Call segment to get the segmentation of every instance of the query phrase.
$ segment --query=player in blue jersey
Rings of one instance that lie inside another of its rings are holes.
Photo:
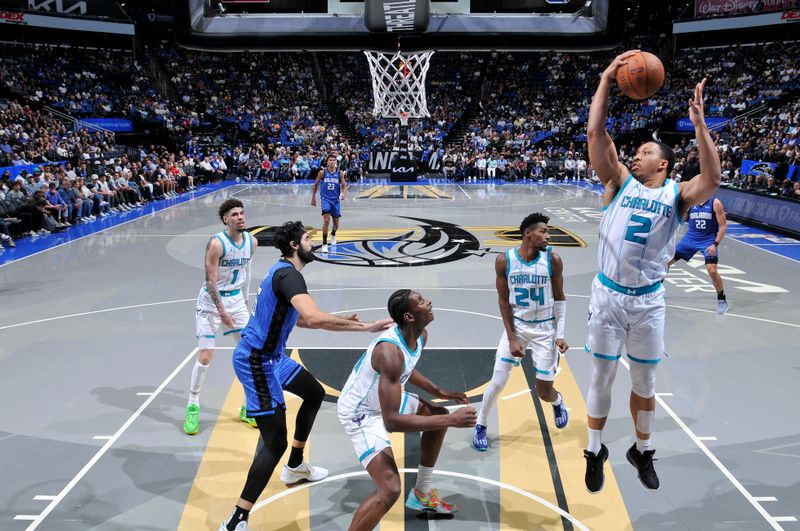
[[[315,180],[312,192],[311,206],[316,206],[316,193],[321,183],[320,195],[323,223],[322,233],[323,241],[321,252],[328,253],[328,232],[332,217],[333,221],[330,246],[336,246],[336,233],[339,227],[339,220],[341,216],[341,202],[345,200],[347,192],[347,187],[345,177],[345,172],[338,167],[336,154],[329,154],[326,161],[326,167],[320,170]]]
[[[729,309],[725,294],[723,281],[718,271],[718,248],[726,233],[727,225],[723,204],[718,198],[714,197],[702,204],[691,207],[688,214],[688,230],[676,247],[675,255],[669,265],[681,260],[689,261],[697,252],[702,252],[705,259],[706,268],[717,294],[717,314],[722,315]]]
[[[589,307],[588,335],[586,349],[590,352],[592,367],[591,384],[587,395],[588,445],[584,453],[586,461],[585,485],[591,493],[600,491],[604,483],[604,463],[608,458],[608,449],[602,443],[602,434],[611,406],[611,390],[623,348],[628,352],[631,382],[630,409],[634,425],[636,441],[626,454],[627,459],[636,469],[641,484],[648,490],[656,490],[661,486],[653,464],[651,437],[655,412],[655,394],[656,368],[664,352],[665,301],[662,280],[666,277],[669,261],[673,258],[678,227],[691,207],[711,199],[719,187],[721,172],[719,156],[704,120],[703,99],[704,79],[695,86],[693,97],[689,101],[689,117],[694,125],[701,173],[688,182],[676,183],[668,178],[674,164],[674,151],[662,142],[650,141],[639,146],[628,168],[619,161],[617,149],[606,129],[609,96],[617,71],[637,49],[617,56],[602,74],[590,108],[587,134],[591,164],[605,188],[602,199],[603,213],[600,225],[598,251],[599,272],[592,285]]]
[[[241,531],[246,529],[249,512],[266,486],[278,462],[287,449],[287,430],[283,389],[302,397],[303,404],[298,411],[294,439],[288,463],[281,472],[281,480],[290,485],[301,480],[318,481],[327,476],[327,470],[311,466],[303,461],[303,449],[324,396],[323,388],[308,371],[285,354],[286,341],[294,326],[335,331],[379,332],[390,327],[391,319],[362,323],[355,314],[347,318],[339,317],[320,310],[308,292],[301,270],[314,259],[311,242],[302,222],[286,222],[275,231],[275,245],[283,256],[269,271],[260,285],[254,309],[233,356],[234,371],[245,389],[247,414],[255,419],[261,439],[239,500],[231,516],[220,526],[219,531]]]

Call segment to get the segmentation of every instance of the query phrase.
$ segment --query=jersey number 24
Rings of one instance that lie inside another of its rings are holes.
[[[528,307],[531,305],[526,301],[530,300],[538,303],[538,305],[544,305],[545,301],[544,287],[518,288],[514,288],[515,296],[515,305],[523,307]]]

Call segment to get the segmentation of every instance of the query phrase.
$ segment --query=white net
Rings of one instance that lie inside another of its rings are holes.
[[[405,119],[414,118],[430,117],[427,107],[425,87],[425,82],[430,60],[435,51],[413,52],[402,52],[388,53],[372,51],[364,51],[369,63],[373,86],[374,102],[373,115],[388,118],[401,118],[401,112],[406,113]]]

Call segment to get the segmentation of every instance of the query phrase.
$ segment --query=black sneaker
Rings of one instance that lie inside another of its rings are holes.
[[[639,479],[644,488],[648,490],[659,490],[660,486],[659,479],[654,469],[653,462],[653,456],[656,450],[647,450],[644,452],[639,452],[635,443],[626,453],[627,460],[637,469]]]
[[[587,462],[586,465],[585,482],[587,489],[590,493],[596,493],[603,489],[604,483],[604,473],[603,466],[609,455],[607,447],[601,443],[601,448],[597,455],[584,449],[584,456]]]

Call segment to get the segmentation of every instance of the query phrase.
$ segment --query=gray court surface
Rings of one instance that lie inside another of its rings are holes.
[[[181,430],[195,339],[194,303],[203,278],[203,253],[208,236],[222,228],[215,215],[218,204],[231,195],[245,202],[248,228],[270,227],[295,218],[316,229],[322,226],[318,208],[311,207],[309,185],[236,185],[216,193],[0,267],[0,469],[0,529],[102,530],[165,530],[177,528],[212,429],[188,438]],[[731,307],[727,316],[715,315],[715,296],[701,260],[676,264],[667,281],[667,359],[659,366],[654,444],[662,487],[658,493],[644,492],[623,454],[632,442],[627,371],[620,365],[605,439],[613,468],[633,529],[800,529],[800,398],[798,348],[800,344],[800,269],[794,261],[728,238],[721,247],[721,266]],[[471,357],[469,349],[491,354],[502,331],[494,288],[493,258],[510,247],[502,227],[516,227],[528,212],[543,211],[551,216],[551,225],[578,236],[573,245],[555,248],[564,260],[568,306],[566,334],[572,348],[584,346],[590,282],[595,274],[600,197],[593,190],[573,185],[452,185],[376,191],[376,184],[353,185],[343,208],[340,240],[357,237],[341,255],[323,255],[303,271],[313,297],[325,311],[354,312],[364,319],[384,318],[386,299],[395,288],[413,287],[432,299],[436,313],[429,347],[442,350],[442,362],[427,361],[427,374],[468,390],[490,379],[492,357]],[[347,372],[372,336],[296,329],[289,344],[304,348],[303,361],[321,380],[334,382]],[[406,521],[406,529],[502,529],[496,492],[446,477],[441,490],[457,491],[467,507],[461,519],[434,522]],[[311,513],[313,529],[342,529],[371,486],[363,477],[344,486],[319,486],[324,509]],[[325,402],[311,438],[331,435],[338,444],[312,447],[312,461],[340,473],[361,471],[335,417],[335,403]],[[207,426],[218,413],[234,379],[227,350],[217,351],[203,391],[203,413]],[[478,462],[468,443],[469,430],[452,431],[445,442],[447,463],[476,475],[492,475],[493,460]],[[585,397],[589,382],[590,360],[580,347],[567,355],[574,378]],[[274,248],[261,247],[252,266],[257,283],[279,255]],[[318,354],[330,345],[344,350],[334,361]],[[248,463],[254,450],[248,446],[230,457]],[[397,235],[416,242],[401,248],[390,240]],[[228,337],[218,345],[233,347]],[[482,498],[479,508],[468,501]]]

